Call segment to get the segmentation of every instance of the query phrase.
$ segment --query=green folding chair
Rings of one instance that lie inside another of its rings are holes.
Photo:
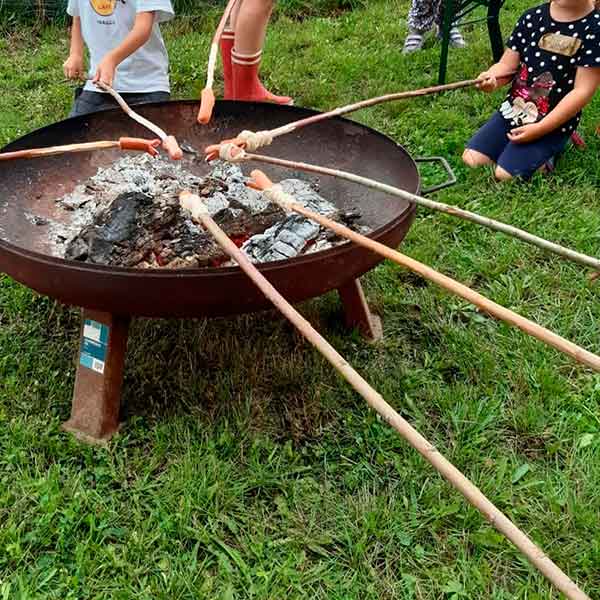
[[[505,0],[444,0],[443,17],[441,36],[441,51],[438,80],[439,84],[444,84],[446,80],[450,39],[450,30],[455,25],[464,25],[483,21],[487,21],[488,30],[492,52],[495,62],[500,59],[504,51],[504,44],[500,27],[499,14]],[[487,17],[464,21],[463,19],[479,7],[487,7]]]

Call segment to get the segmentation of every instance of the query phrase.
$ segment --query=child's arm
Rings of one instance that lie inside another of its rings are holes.
[[[480,89],[485,92],[491,92],[495,90],[499,87],[507,83],[512,79],[514,72],[518,69],[520,62],[520,56],[518,52],[511,49],[506,49],[500,61],[479,75],[478,79],[484,79],[485,81],[477,86]]]
[[[515,128],[507,135],[513,143],[525,143],[533,141],[554,131],[582,110],[592,99],[596,91],[600,86],[600,68],[579,67],[577,71],[574,88],[571,92],[566,95],[545,118],[538,122]]]
[[[74,16],[71,29],[70,53],[68,58],[63,65],[64,75],[69,79],[81,79],[84,75],[84,42],[81,30],[81,24],[80,17]]]
[[[120,45],[105,55],[99,64],[93,82],[101,81],[107,85],[112,86],[116,70],[119,64],[141,47],[148,41],[151,35],[154,24],[155,16],[154,12],[140,12],[136,16],[133,28]]]

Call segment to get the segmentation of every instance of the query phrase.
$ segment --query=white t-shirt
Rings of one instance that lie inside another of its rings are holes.
[[[68,14],[74,17],[80,17],[83,38],[88,48],[90,56],[90,64],[89,77],[93,77],[100,62],[108,52],[120,45],[133,28],[136,16],[139,12],[155,12],[155,21],[151,36],[147,42],[118,66],[113,84],[114,89],[123,93],[145,93],[161,91],[170,92],[169,77],[168,55],[158,24],[172,19],[174,15],[171,0],[69,0],[67,10]],[[89,80],[85,86],[85,90],[100,91],[93,83]]]

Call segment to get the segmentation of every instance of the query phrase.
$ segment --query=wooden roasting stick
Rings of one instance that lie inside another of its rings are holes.
[[[421,89],[390,94],[362,101],[309,117],[293,122],[272,130],[255,132],[243,131],[235,139],[225,140],[219,144],[209,146],[205,149],[206,159],[209,161],[217,158],[222,145],[232,143],[241,148],[252,152],[262,147],[270,145],[275,138],[291,133],[306,126],[363,109],[387,102],[424,96],[464,88],[471,87],[483,82],[480,78],[448,84],[435,86]]]
[[[179,146],[177,141],[174,136],[169,136],[159,127],[147,119],[132,110],[119,93],[115,91],[112,87],[100,81],[96,81],[96,86],[108,93],[112,96],[127,115],[134,120],[151,131],[160,138],[164,149],[169,155],[172,160],[179,160],[183,157],[183,153]]]
[[[211,119],[215,103],[215,95],[213,89],[215,69],[219,50],[219,42],[225,27],[238,0],[229,0],[214,35],[211,45],[207,70],[207,74],[206,85],[201,94],[201,106],[197,117],[198,123],[205,125],[209,123]]]
[[[575,251],[502,222],[450,205],[435,201],[377,181],[339,170],[304,163],[248,153],[233,145],[224,145],[221,150],[220,157],[231,162],[256,161],[288,168],[338,177],[403,199],[415,204],[478,224],[493,230],[498,231],[579,264],[600,272],[600,259]]]
[[[68,153],[77,153],[116,148],[118,148],[124,151],[129,150],[146,152],[154,157],[158,155],[157,147],[161,145],[160,139],[152,140],[147,140],[139,138],[130,138],[124,137],[116,141],[103,141],[65,145],[59,146],[23,150],[10,152],[0,153],[0,161],[9,160],[38,158],[63,154]]]
[[[252,186],[264,192],[267,198],[287,211],[293,211],[333,231],[338,235],[387,258],[433,282],[450,292],[463,298],[491,316],[517,327],[526,333],[551,346],[596,371],[600,372],[600,356],[592,353],[520,315],[492,301],[468,287],[403,254],[350,229],[317,213],[312,212],[296,201],[279,186],[275,186],[262,171],[252,171]]]
[[[416,450],[500,532],[506,536],[550,582],[570,600],[591,600],[536,544],[507,517],[465,476],[383,399],[311,325],[276,290],[242,252],[226,235],[210,216],[200,197],[184,191],[180,196],[182,207],[190,211],[194,219],[203,225],[223,249],[240,267],[264,294],[298,330],[333,366],[383,419],[384,419]]]

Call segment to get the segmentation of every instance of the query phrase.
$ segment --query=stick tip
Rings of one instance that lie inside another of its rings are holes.
[[[163,148],[166,150],[172,160],[181,160],[183,156],[183,152],[179,146],[178,142],[174,136],[167,136],[162,143]]]
[[[200,215],[208,214],[208,210],[202,200],[198,195],[192,193],[187,190],[185,190],[179,193],[179,199],[181,208],[190,212],[194,220],[200,220]]]

